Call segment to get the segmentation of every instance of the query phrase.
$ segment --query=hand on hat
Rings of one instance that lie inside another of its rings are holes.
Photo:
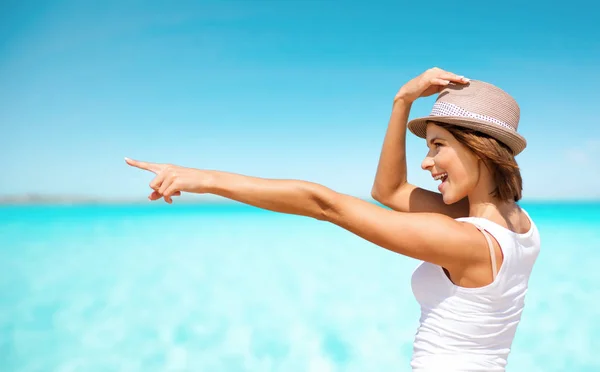
[[[189,192],[200,193],[204,192],[206,181],[208,177],[204,174],[202,170],[182,167],[177,165],[153,163],[134,160],[125,158],[128,165],[152,172],[157,176],[150,182],[150,186],[154,191],[147,197],[151,200],[157,200],[164,197],[165,201],[170,204],[172,203],[172,196],[179,196],[183,192]]]
[[[395,102],[400,100],[407,103],[411,103],[421,97],[426,97],[440,92],[444,87],[452,82],[462,84],[468,83],[469,79],[435,67],[426,71],[408,82],[399,90],[394,99]]]

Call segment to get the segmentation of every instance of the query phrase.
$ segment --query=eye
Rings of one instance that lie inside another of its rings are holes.
[[[434,147],[438,148],[444,145],[440,142],[434,142]]]

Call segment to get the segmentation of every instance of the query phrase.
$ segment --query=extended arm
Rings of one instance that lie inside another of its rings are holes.
[[[310,182],[297,180],[269,179],[247,176],[233,173],[218,171],[206,171],[206,186],[203,192],[217,195],[246,204],[260,208],[282,213],[300,215],[314,218],[320,220],[325,220],[327,211],[336,193],[322,185]]]
[[[440,265],[452,270],[486,258],[480,254],[486,250],[477,249],[481,236],[452,219],[439,214],[420,213],[414,214],[391,211],[355,197],[336,192],[322,185],[305,181],[268,179],[218,171],[203,170],[170,165],[142,162],[126,159],[130,165],[157,173],[150,186],[154,191],[150,198],[155,199],[171,196],[178,192],[209,193],[221,196],[260,208],[282,213],[301,215],[333,223],[383,248],[411,257]]]
[[[352,196],[336,192],[320,184],[297,180],[286,180],[266,179],[216,171],[208,171],[205,192],[218,195],[247,204],[277,212],[306,216],[335,224],[383,248],[414,258],[438,264],[453,270],[458,265],[468,265],[477,260],[485,260],[484,250],[478,249],[481,237],[462,224],[440,214],[422,213],[403,213],[389,210]]]

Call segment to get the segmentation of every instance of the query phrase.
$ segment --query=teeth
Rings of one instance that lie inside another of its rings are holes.
[[[443,174],[438,175],[434,177],[434,180],[439,180],[445,177],[447,177],[447,173],[443,173]]]

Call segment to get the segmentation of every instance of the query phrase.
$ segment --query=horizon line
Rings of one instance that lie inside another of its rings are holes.
[[[152,203],[147,198],[129,197],[104,197],[85,195],[70,195],[48,194],[26,193],[27,194],[0,195],[0,206],[17,205],[87,205],[91,204],[100,205],[122,205],[141,204]],[[186,196],[174,198],[174,204],[185,204],[224,205],[247,205],[244,203],[216,195],[204,194],[199,195],[185,194]],[[578,197],[531,197],[523,198],[517,203],[562,203],[567,202],[590,203],[600,203],[600,197]],[[370,196],[358,196],[352,195],[362,200],[376,204],[383,205]]]

